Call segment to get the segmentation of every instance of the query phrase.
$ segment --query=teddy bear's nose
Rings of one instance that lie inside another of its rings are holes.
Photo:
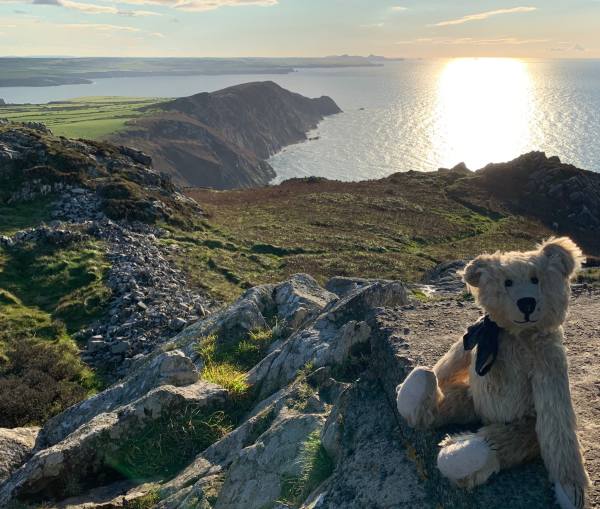
[[[527,316],[531,314],[535,310],[536,306],[536,299],[531,297],[525,297],[527,298],[522,298],[517,301],[517,305],[520,310],[523,314]]]

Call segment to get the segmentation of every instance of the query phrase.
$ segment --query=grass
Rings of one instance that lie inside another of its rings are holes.
[[[301,469],[299,476],[284,479],[280,501],[293,507],[299,507],[315,488],[317,487],[331,475],[334,469],[334,463],[322,445],[320,435],[320,430],[316,430],[309,435],[307,439],[302,445],[300,455],[298,459]]]
[[[217,336],[213,335],[202,339],[198,344],[197,350],[204,363],[201,378],[221,386],[228,390],[232,394],[239,397],[245,396],[250,388],[246,379],[246,372],[258,363],[266,354],[273,339],[273,331],[261,330],[250,332],[248,337],[235,343],[227,343],[218,340]]]
[[[16,122],[23,122],[30,121],[43,123],[52,130],[55,135],[76,138],[82,138],[98,140],[106,138],[124,128],[125,123],[142,115],[141,109],[157,104],[165,99],[113,97],[83,97],[67,101],[55,102],[44,104],[36,104],[12,105],[4,107],[0,110],[1,116]]]
[[[80,360],[78,348],[70,334],[103,316],[110,293],[104,282],[108,264],[99,245],[91,242],[60,248],[48,245],[30,244],[17,248],[0,250],[0,426],[9,427],[42,423],[49,418],[82,399],[99,388],[100,383],[92,371]]]
[[[36,201],[13,204],[8,205],[0,201],[0,235],[5,235],[9,236],[20,230],[38,226],[40,223],[52,221],[51,211],[52,213],[52,203],[56,198],[52,196],[48,196],[34,200]]]
[[[187,231],[172,229],[172,237],[164,242],[177,246],[171,259],[188,273],[192,283],[222,300],[231,301],[247,288],[257,284],[280,281],[297,272],[308,272],[321,283],[334,276],[354,276],[419,281],[427,271],[444,261],[472,257],[482,252],[500,249],[527,249],[552,233],[538,221],[518,216],[472,210],[446,194],[447,181],[439,174],[403,173],[382,180],[353,183],[329,181],[297,180],[266,188],[233,191],[187,190],[200,204],[208,215]]]
[[[219,411],[208,413],[206,409],[190,406],[176,412],[166,412],[158,419],[150,423],[139,433],[119,443],[118,449],[107,453],[105,460],[108,465],[122,476],[129,479],[143,480],[168,479],[180,471],[200,452],[219,440],[234,428],[231,419],[224,411]]]

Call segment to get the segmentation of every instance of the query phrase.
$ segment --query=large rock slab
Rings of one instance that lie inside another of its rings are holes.
[[[96,395],[67,409],[47,422],[39,436],[37,445],[38,449],[51,446],[59,442],[77,429],[101,413],[110,412],[147,394],[152,389],[162,385],[182,386],[192,384],[198,380],[198,373],[191,360],[180,351],[173,351],[159,354],[146,364],[142,365],[127,378]]]
[[[221,406],[226,398],[226,391],[218,386],[203,381],[185,387],[163,386],[154,389],[141,398],[112,412],[99,414],[56,445],[37,452],[0,487],[0,507],[13,499],[33,496],[48,499],[56,498],[60,500],[68,496],[73,486],[85,486],[105,481],[113,476],[117,467],[111,460],[127,440],[139,435],[154,421],[165,415],[176,415],[190,407],[209,410]]]
[[[336,459],[337,465],[331,477],[315,491],[303,507],[316,509],[411,508],[433,508],[434,504],[426,492],[418,466],[404,447],[396,418],[376,377],[372,374],[346,390],[330,414],[322,433],[322,441],[329,454]]]

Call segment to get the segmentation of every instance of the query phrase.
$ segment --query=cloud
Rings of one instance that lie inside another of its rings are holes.
[[[568,42],[560,42],[554,47],[550,48],[550,51],[555,52],[566,52],[573,51],[580,52],[584,52],[587,50],[581,45],[576,43]]]
[[[167,37],[163,34],[159,32],[153,32],[149,34],[155,37],[163,39]]]
[[[473,21],[484,20],[499,15],[531,12],[537,10],[537,7],[525,6],[509,8],[489,11],[474,14],[455,19],[438,22],[430,26],[440,27],[445,26],[457,25]]]
[[[160,5],[188,11],[206,11],[215,10],[224,7],[259,6],[271,6],[278,5],[278,0],[123,0],[123,3],[132,4],[137,4]]]
[[[55,25],[65,29],[86,30],[106,31],[127,32],[141,32],[141,29],[135,27],[106,24],[78,23],[70,23],[66,24]]]
[[[134,10],[122,10],[112,6],[87,3],[70,0],[33,0],[32,4],[39,5],[50,5],[75,10],[89,14],[112,14],[132,17],[151,16],[160,16],[161,14],[152,11]]]
[[[366,24],[360,25],[360,28],[380,28],[384,26],[384,23],[382,22],[378,22],[380,23],[376,23]]]
[[[391,7],[391,10],[395,12],[402,12],[408,10],[408,8],[403,6],[395,6]]]
[[[473,45],[477,46],[500,45],[515,45],[534,44],[548,42],[548,39],[521,39],[513,37],[506,37],[483,39],[478,39],[469,37],[451,38],[441,38],[421,38],[410,40],[397,41],[396,44],[402,45],[423,44],[448,45]]]

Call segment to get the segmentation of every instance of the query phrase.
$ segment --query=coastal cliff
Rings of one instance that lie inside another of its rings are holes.
[[[306,133],[317,126],[323,118],[341,111],[332,99],[325,97],[310,99],[288,91],[273,82],[257,82],[235,86],[212,93],[203,93],[152,106],[150,111],[113,137],[114,141],[141,149],[152,157],[155,167],[172,175],[175,180],[183,185],[207,187],[222,189],[253,187],[266,184],[275,177],[275,172],[265,160],[288,145],[306,140]]]

